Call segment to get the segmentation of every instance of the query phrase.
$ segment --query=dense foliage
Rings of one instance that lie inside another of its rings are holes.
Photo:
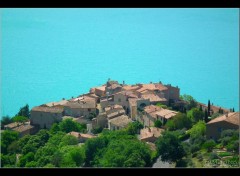
[[[181,142],[177,136],[177,135],[175,132],[165,131],[162,135],[157,141],[156,143],[157,147],[158,153],[161,157],[162,161],[172,162],[176,162],[182,159],[186,154],[186,153]]]

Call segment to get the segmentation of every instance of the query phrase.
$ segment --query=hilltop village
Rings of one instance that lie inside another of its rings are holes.
[[[14,122],[4,126],[4,130],[18,131],[20,138],[26,135],[34,135],[42,129],[52,129],[54,124],[62,122],[69,119],[77,123],[86,125],[86,129],[84,132],[74,131],[69,131],[68,135],[75,136],[78,140],[79,144],[85,143],[88,139],[97,138],[104,129],[111,131],[116,131],[126,129],[130,124],[139,123],[143,127],[138,129],[137,136],[138,140],[145,142],[154,150],[156,150],[156,145],[155,143],[165,130],[174,130],[184,128],[190,128],[184,116],[178,114],[186,114],[186,110],[190,112],[191,108],[185,108],[194,103],[193,107],[196,112],[191,119],[195,125],[200,120],[204,120],[205,115],[206,129],[206,138],[216,140],[220,139],[222,130],[237,130],[239,127],[239,112],[233,112],[233,110],[219,107],[212,104],[207,105],[193,100],[190,102],[180,96],[180,87],[169,84],[165,85],[161,82],[155,83],[130,85],[109,79],[106,83],[101,86],[91,88],[88,93],[67,99],[63,98],[59,101],[50,102],[31,108],[29,121],[22,123]],[[184,137],[189,138],[189,131],[185,130]],[[169,121],[176,121],[181,121],[172,126]],[[182,123],[182,127],[177,127],[177,124]],[[210,118],[216,114],[219,114],[213,119]],[[200,115],[197,115],[198,111],[201,111]],[[200,116],[200,118],[196,120],[197,116]]]

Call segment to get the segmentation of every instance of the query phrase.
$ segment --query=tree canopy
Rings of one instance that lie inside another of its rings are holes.
[[[163,161],[170,162],[176,162],[182,159],[186,154],[182,145],[181,142],[177,136],[175,132],[166,131],[162,133],[162,137],[161,135],[156,142],[157,149],[158,153],[161,157],[162,162]]]

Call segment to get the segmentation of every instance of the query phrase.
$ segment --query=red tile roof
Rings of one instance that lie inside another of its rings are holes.
[[[153,137],[159,137],[164,130],[159,128],[153,127],[149,127],[151,128],[147,128],[141,129],[140,134],[140,140],[141,140],[155,136]]]
[[[37,107],[33,107],[31,111],[47,112],[54,113],[62,113],[63,111],[63,107],[53,107],[39,106],[35,106]]]
[[[219,122],[223,121],[237,125],[239,125],[239,115],[240,113],[238,112],[230,112],[232,113],[228,113],[227,115],[225,114],[214,119],[208,122],[207,124],[210,124]]]

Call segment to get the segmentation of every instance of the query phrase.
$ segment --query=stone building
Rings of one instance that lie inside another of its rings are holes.
[[[125,115],[121,115],[121,116],[116,117],[112,119],[108,120],[108,126],[109,130],[118,130],[124,128],[128,126],[128,124],[132,122],[129,118],[129,117]]]
[[[33,108],[32,109],[30,113],[30,124],[34,126],[38,126],[41,128],[45,128],[49,129],[53,123],[61,121],[64,114],[64,112],[63,107],[53,107],[41,106],[37,106]]]
[[[67,103],[64,105],[64,109],[65,115],[75,117],[85,116],[83,117],[88,118],[91,112],[92,113],[96,113],[96,105],[95,101],[91,100],[85,100],[81,101],[79,100],[75,102],[73,101],[71,101]]]
[[[212,139],[216,140],[219,139],[220,136],[222,131],[230,129],[237,130],[239,129],[239,119],[240,113],[238,112],[230,112],[232,113],[227,113],[212,120],[207,123],[206,128],[206,135],[208,139]]]

